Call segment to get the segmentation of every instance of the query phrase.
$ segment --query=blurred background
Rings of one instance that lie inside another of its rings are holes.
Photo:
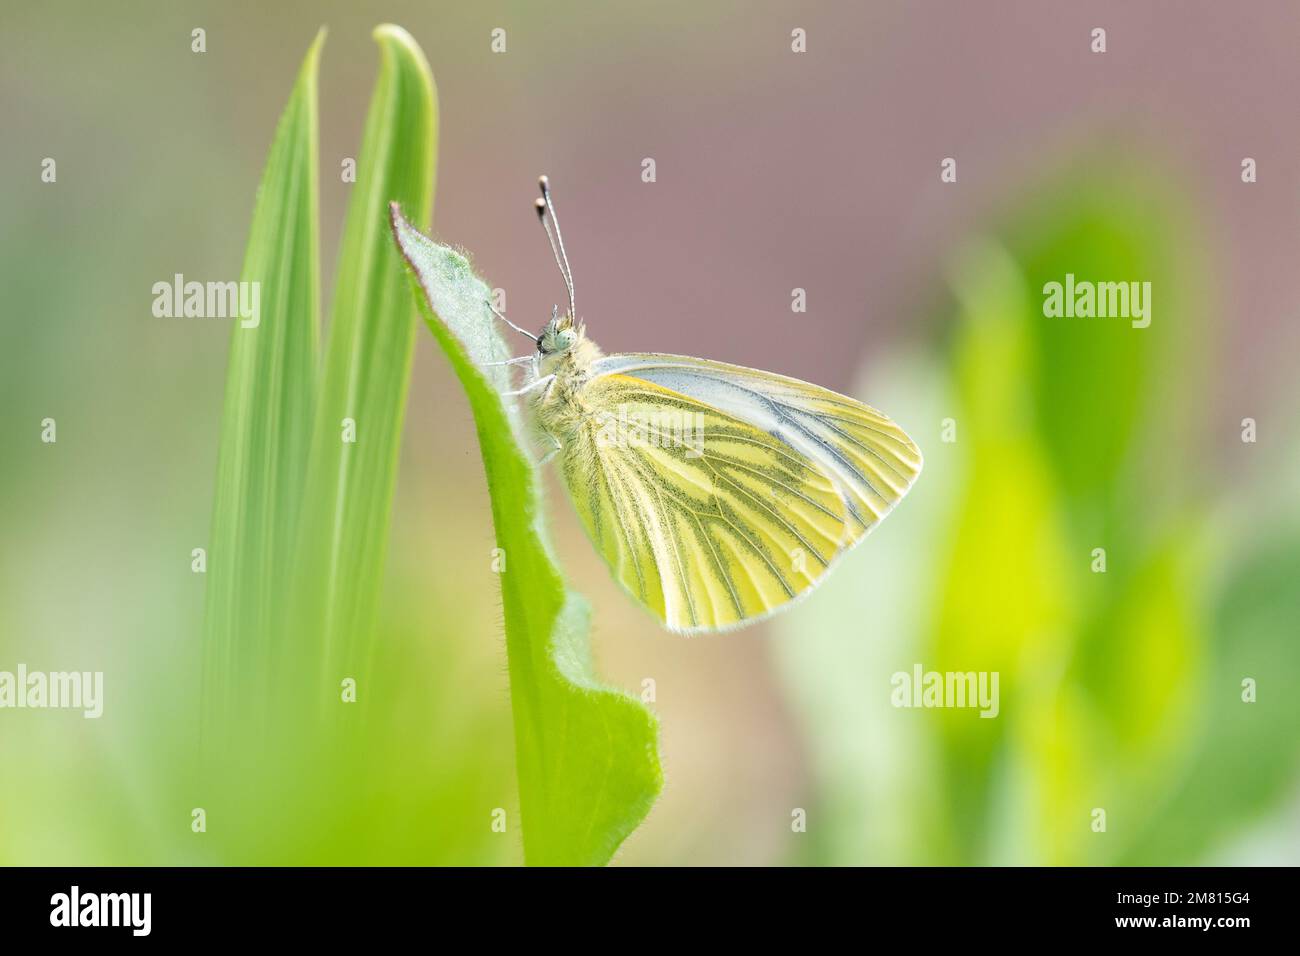
[[[106,714],[0,711],[0,861],[33,865],[224,862],[189,836],[204,593],[189,556],[208,536],[230,322],[154,318],[151,285],[178,272],[199,281],[237,278],[262,163],[303,54],[320,24],[330,28],[321,71],[322,249],[326,304],[347,190],[339,169],[355,153],[377,63],[371,27],[396,21],[424,47],[440,90],[441,130],[434,236],[467,249],[516,322],[539,326],[563,290],[531,208],[538,173],[551,175],[588,332],[606,349],[687,353],[785,373],[854,395],[894,416],[926,452],[926,471],[906,501],[808,602],[743,633],[685,639],[663,632],[614,586],[550,475],[550,529],[572,585],[592,601],[597,666],[607,681],[635,691],[654,678],[667,786],[658,804],[616,857],[616,864],[1300,863],[1300,424],[1296,423],[1300,124],[1293,120],[1300,12],[1293,3],[927,3],[167,3],[145,0],[126,13],[84,1],[5,8],[0,36],[0,271],[0,669],[104,670]],[[374,717],[382,778],[294,860],[510,864],[523,859],[516,835],[491,832],[489,808],[515,805],[512,737],[490,514],[469,409],[444,360],[422,331],[410,393],[378,651],[394,679]],[[891,674],[924,669],[1000,672],[1000,716],[891,707]],[[1043,318],[1041,287],[1069,272],[1084,280],[1152,282],[1152,322]],[[57,419],[57,445],[39,441],[43,418]],[[42,158],[57,159],[57,184],[41,182]],[[206,29],[207,53],[190,52],[193,28]],[[1093,27],[1107,30],[1107,52],[1091,53]],[[957,182],[940,182],[944,158],[957,159]],[[1242,183],[1243,158],[1257,161],[1258,182]],[[794,288],[806,289],[807,313],[790,311]],[[791,52],[793,29],[806,30],[807,53]],[[506,29],[506,53],[489,48],[496,27]]]

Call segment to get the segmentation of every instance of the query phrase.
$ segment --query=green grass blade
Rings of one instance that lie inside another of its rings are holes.
[[[205,612],[205,709],[208,719],[228,715],[235,696],[248,692],[235,687],[235,681],[266,679],[278,596],[285,592],[285,570],[291,566],[299,499],[309,456],[319,346],[318,153],[317,68],[325,34],[322,29],[310,47],[277,128],[257,196],[241,280],[260,284],[259,323],[252,328],[234,319],[219,451],[211,536],[207,550],[207,602]]]
[[[537,475],[531,459],[520,445],[514,409],[499,398],[509,379],[502,368],[485,368],[483,364],[509,355],[486,304],[490,292],[461,255],[426,238],[393,206],[393,233],[415,276],[421,311],[466,391],[474,415],[489,486],[497,541],[506,562],[501,578],[526,863],[546,865],[603,865],[645,816],[662,786],[655,717],[633,697],[598,684],[590,658],[585,600],[568,590],[542,536]]]
[[[388,237],[388,202],[400,201],[427,224],[432,204],[437,130],[436,94],[429,66],[415,41],[401,28],[383,24],[373,33],[381,51],[381,63],[359,152],[358,175],[346,218],[311,460],[308,511],[299,558],[305,562],[295,624],[308,643],[303,649],[321,663],[322,687],[332,690],[345,675],[361,680],[381,582],[416,325],[400,257]],[[355,441],[347,442],[345,419],[355,424]]]

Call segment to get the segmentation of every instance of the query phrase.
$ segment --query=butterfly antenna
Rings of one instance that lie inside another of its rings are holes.
[[[485,300],[484,303],[495,316],[511,328],[528,338],[536,345],[537,343],[537,336],[527,331],[511,321],[492,304],[490,300]]]
[[[545,230],[568,294],[572,305],[574,300],[572,281],[565,268],[564,261],[547,216],[547,205],[545,199],[537,199],[535,205],[538,217]]]
[[[543,175],[538,178],[542,197],[536,205],[539,217],[548,235],[558,265],[564,279],[570,300],[570,315],[576,321],[577,317],[576,312],[575,287],[563,242],[562,235],[550,193],[548,176]],[[553,236],[550,226],[552,222],[554,226]],[[548,210],[550,215],[548,223],[547,216]]]

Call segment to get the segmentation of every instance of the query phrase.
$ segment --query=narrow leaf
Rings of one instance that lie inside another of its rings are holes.
[[[235,697],[250,691],[236,688],[235,681],[267,679],[278,596],[286,591],[286,569],[291,566],[299,499],[307,468],[316,385],[319,313],[317,66],[325,34],[322,29],[308,51],[279,124],[258,191],[241,280],[257,292],[257,315],[233,321],[211,535],[207,549],[207,587],[204,694],[207,720],[225,718]],[[260,705],[263,697],[254,690],[253,698]]]
[[[381,63],[359,153],[358,172],[345,225],[311,460],[307,515],[298,559],[303,563],[295,618],[312,659],[320,661],[323,688],[336,688],[341,677],[361,678],[381,583],[416,326],[400,258],[388,238],[388,202],[396,199],[414,210],[420,222],[428,223],[432,204],[437,128],[436,94],[429,66],[415,41],[401,28],[383,24],[373,33],[381,51]]]
[[[462,255],[427,238],[403,218],[395,203],[392,218],[394,236],[412,270],[422,313],[466,391],[476,424],[490,492],[497,542],[506,563],[501,578],[526,863],[546,865],[603,865],[645,816],[662,786],[655,717],[630,695],[601,685],[594,674],[587,632],[587,602],[566,587],[542,533],[537,474],[528,454],[521,447],[515,409],[503,403],[499,393],[508,387],[505,371],[484,365],[508,355],[487,305],[489,291]]]

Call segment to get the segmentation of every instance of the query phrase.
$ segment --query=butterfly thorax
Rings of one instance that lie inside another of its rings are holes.
[[[586,336],[582,326],[574,324],[568,316],[550,322],[539,337],[540,371],[542,376],[554,376],[553,383],[537,392],[532,405],[539,425],[567,446],[590,411],[582,402],[581,393],[588,379],[592,364],[604,355],[602,350]]]

